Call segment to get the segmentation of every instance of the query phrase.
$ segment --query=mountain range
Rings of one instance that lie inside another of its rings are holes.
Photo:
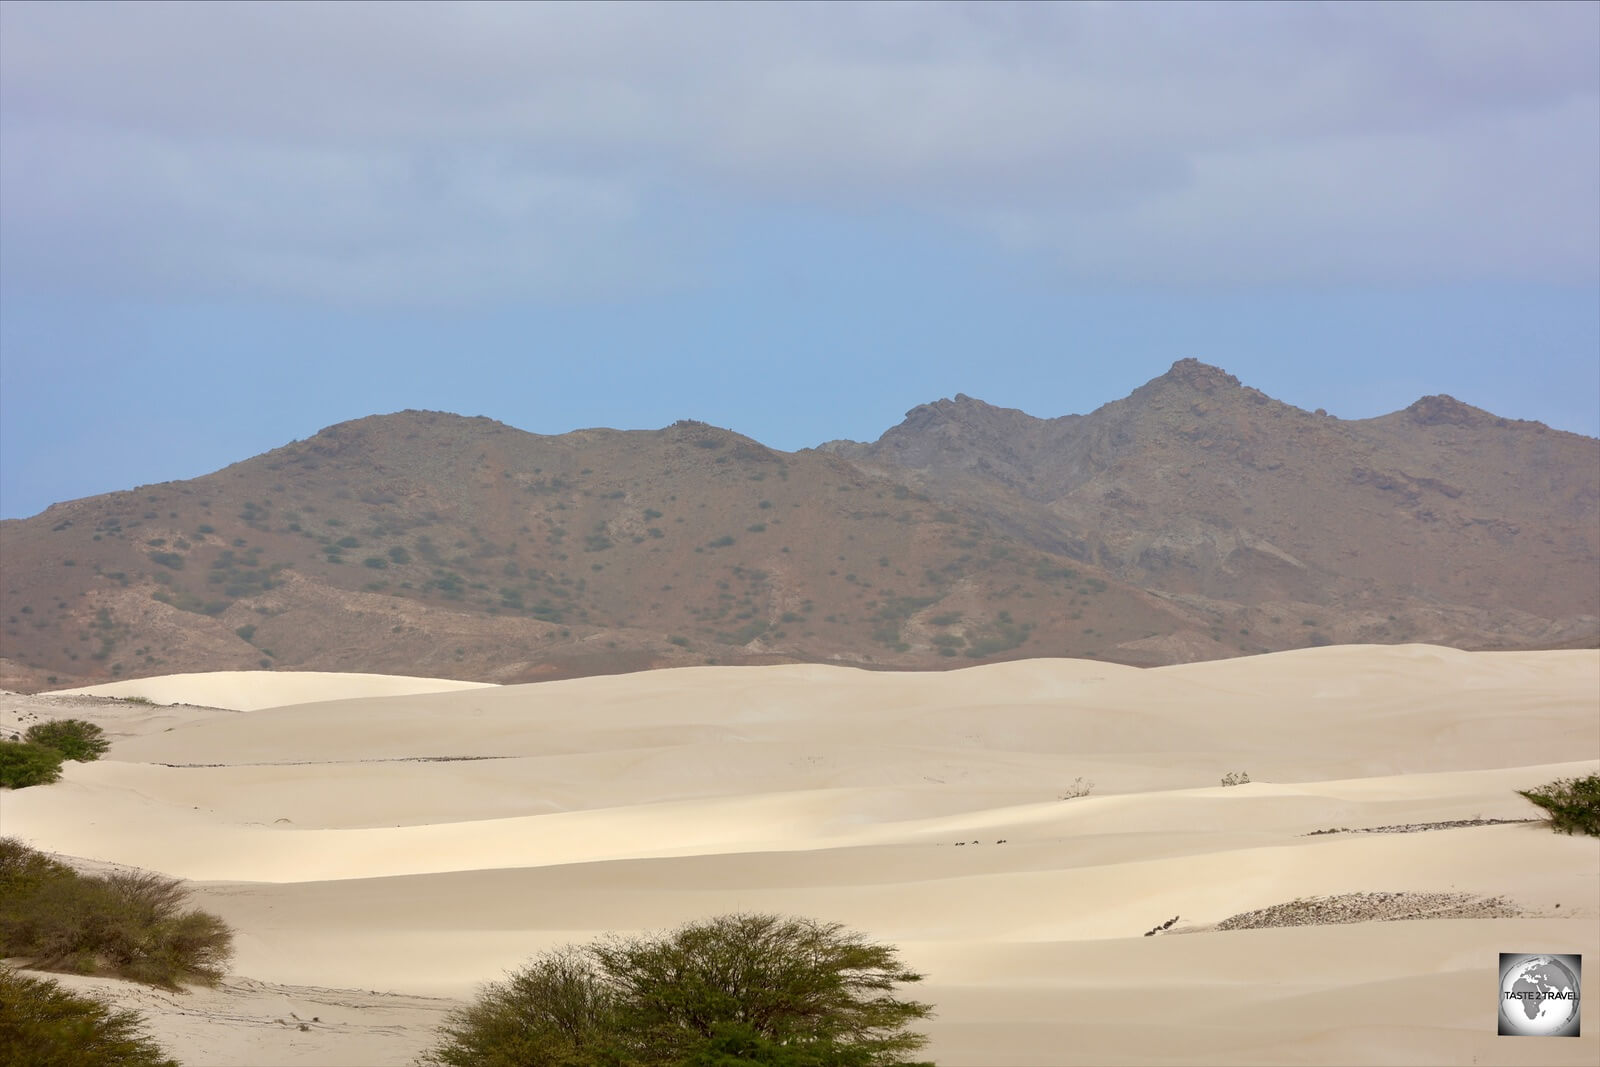
[[[838,441],[788,454],[704,422],[682,421],[656,431],[585,430],[545,437],[484,419],[415,410],[349,421],[209,475],[61,503],[31,518],[0,522],[0,687],[33,690],[184,671],[261,668],[378,672],[510,682],[708,663],[835,662],[882,668],[925,669],[1011,658],[1066,655],[1150,666],[1330,643],[1422,641],[1483,650],[1600,644],[1600,440],[1502,417],[1439,395],[1376,419],[1346,420],[1285,405],[1210,365],[1186,359],[1131,394],[1087,414],[1043,419],[961,395],[917,407],[873,443]]]

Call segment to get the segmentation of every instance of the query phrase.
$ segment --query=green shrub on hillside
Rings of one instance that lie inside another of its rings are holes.
[[[688,925],[668,933],[628,938],[612,937],[542,955],[504,982],[491,984],[472,1005],[452,1013],[439,1031],[439,1043],[418,1061],[427,1065],[498,1067],[544,1064],[571,1067],[729,1067],[752,1063],[786,1067],[892,1067],[927,1042],[907,1026],[932,1014],[931,1005],[895,998],[896,985],[922,980],[900,964],[894,948],[875,944],[839,925],[771,915],[730,915]]]
[[[78,762],[90,762],[98,759],[108,751],[110,743],[104,736],[102,728],[95,724],[75,719],[45,721],[31,726],[24,735],[25,741],[51,748],[61,753],[64,758]]]
[[[18,957],[41,969],[116,976],[171,989],[182,983],[215,984],[232,953],[232,933],[217,915],[185,908],[187,893],[181,882],[152,873],[120,873],[103,876],[84,876],[11,838],[0,838],[0,957]]]
[[[1533,790],[1519,790],[1518,794],[1547,811],[1551,828],[1556,831],[1569,834],[1574,832],[1600,837],[1600,774],[1592,774],[1584,778],[1560,779]]]
[[[0,1062],[17,1067],[179,1067],[144,1032],[144,1020],[133,1011],[115,1009],[98,1000],[66,991],[54,981],[26,976],[0,964]]]
[[[0,741],[0,787],[21,788],[35,785],[52,783],[59,780],[63,756],[58,750],[41,745],[18,741]]]

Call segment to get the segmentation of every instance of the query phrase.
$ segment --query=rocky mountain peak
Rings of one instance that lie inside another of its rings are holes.
[[[905,413],[906,424],[920,427],[948,419],[973,419],[996,413],[1017,414],[1022,413],[995,407],[983,401],[959,392],[952,398],[945,398],[916,406]]]
[[[1208,393],[1222,387],[1240,387],[1241,383],[1238,378],[1219,367],[1205,363],[1195,358],[1185,358],[1174,362],[1168,372],[1156,381],[1171,383]]]
[[[1421,425],[1446,425],[1471,426],[1499,420],[1490,413],[1462,402],[1448,395],[1441,394],[1424,396],[1405,409],[1412,421]]]

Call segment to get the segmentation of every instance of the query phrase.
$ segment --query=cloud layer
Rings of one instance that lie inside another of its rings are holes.
[[[6,234],[6,282],[171,296],[250,295],[374,305],[564,299],[697,283],[723,269],[736,232],[768,213],[804,209],[867,227],[908,216],[1035,257],[1074,278],[1147,282],[1426,282],[1471,280],[1591,283],[1600,277],[1600,10],[1595,4],[985,5],[50,5],[14,2],[0,10],[0,222]]]

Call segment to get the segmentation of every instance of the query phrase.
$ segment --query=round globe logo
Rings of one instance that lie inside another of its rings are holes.
[[[1503,1035],[1534,1036],[1579,1036],[1580,957],[1573,955],[1537,955],[1501,953],[1499,1033]]]

